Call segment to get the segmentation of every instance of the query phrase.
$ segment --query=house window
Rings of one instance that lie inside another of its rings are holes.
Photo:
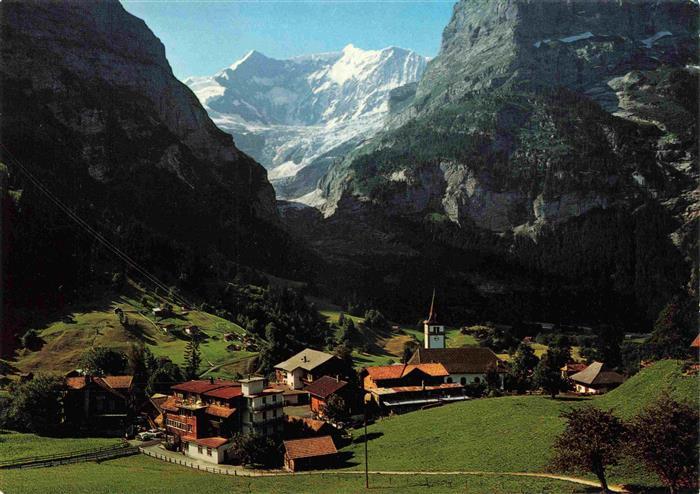
[[[463,377],[461,378],[460,379],[460,384],[462,385],[466,385],[466,379],[467,378]]]
[[[275,402],[277,401],[277,395],[273,395],[272,397],[272,401]]]
[[[452,377],[447,377],[446,379],[446,383],[452,383],[453,381]]]
[[[208,456],[212,456],[212,451],[211,447],[207,447],[207,454]]]
[[[266,397],[263,397],[262,400],[262,404],[265,405],[266,403]]]
[[[267,411],[263,412],[263,420],[266,420],[267,418],[267,412],[265,412]]]
[[[189,450],[189,445],[191,445],[187,442],[184,443],[184,448],[185,450]]]
[[[480,383],[480,379],[479,377],[475,377],[474,379],[474,383],[478,383],[476,384]]]
[[[201,454],[203,453],[203,448],[200,444],[198,447],[198,453]]]

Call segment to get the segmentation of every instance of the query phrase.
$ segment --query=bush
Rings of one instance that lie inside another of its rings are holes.
[[[232,463],[250,466],[276,467],[282,464],[282,452],[281,443],[271,438],[255,434],[238,434],[234,435],[230,452]]]

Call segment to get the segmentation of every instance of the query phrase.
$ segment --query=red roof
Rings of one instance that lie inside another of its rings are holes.
[[[232,408],[224,407],[216,405],[210,405],[206,408],[205,412],[210,415],[223,418],[227,418],[231,416],[236,410],[236,408]]]
[[[700,348],[700,333],[693,341],[691,344],[691,347],[694,348]]]
[[[228,386],[220,388],[205,392],[203,394],[210,397],[225,399],[230,399],[242,395],[242,392],[240,384],[233,386]]]
[[[378,366],[364,368],[372,380],[397,379],[403,377],[414,371],[418,370],[428,375],[435,377],[444,377],[450,375],[441,363],[424,363],[421,364]]]
[[[106,376],[102,377],[94,376],[79,376],[77,377],[69,377],[65,379],[65,383],[68,388],[75,390],[80,390],[89,384],[92,383],[121,398],[125,396],[119,392],[130,388],[133,380],[133,376]]]
[[[284,446],[286,451],[286,455],[291,459],[296,459],[331,455],[338,453],[331,436],[320,436],[322,437],[300,439],[284,441]]]
[[[201,394],[225,387],[238,386],[240,387],[240,384],[233,381],[227,381],[219,380],[212,382],[209,380],[193,380],[171,386],[171,389],[175,391],[185,392],[197,394]]]
[[[305,388],[305,391],[314,396],[324,399],[343,388],[348,384],[346,381],[341,380],[328,376],[322,376],[322,377],[314,381]]]
[[[217,448],[229,442],[229,440],[225,438],[221,437],[207,437],[209,438],[193,439],[186,439],[187,442],[193,442],[201,446],[215,448]]]

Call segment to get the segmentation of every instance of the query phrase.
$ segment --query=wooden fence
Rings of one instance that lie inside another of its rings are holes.
[[[19,468],[31,468],[46,467],[74,463],[92,461],[99,461],[131,455],[138,454],[139,450],[138,447],[132,447],[128,443],[124,442],[118,445],[77,451],[66,453],[59,453],[51,455],[46,455],[13,459],[0,462],[0,469]]]

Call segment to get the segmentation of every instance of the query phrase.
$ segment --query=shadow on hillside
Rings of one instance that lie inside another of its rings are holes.
[[[346,468],[356,466],[360,464],[360,461],[351,461],[354,457],[353,453],[349,452],[344,452],[342,451],[338,453],[336,467],[339,468]]]
[[[365,436],[367,441],[370,441],[378,438],[384,435],[382,432],[371,432],[366,435],[366,436],[363,434],[353,439],[353,443],[361,443],[365,442]]]

